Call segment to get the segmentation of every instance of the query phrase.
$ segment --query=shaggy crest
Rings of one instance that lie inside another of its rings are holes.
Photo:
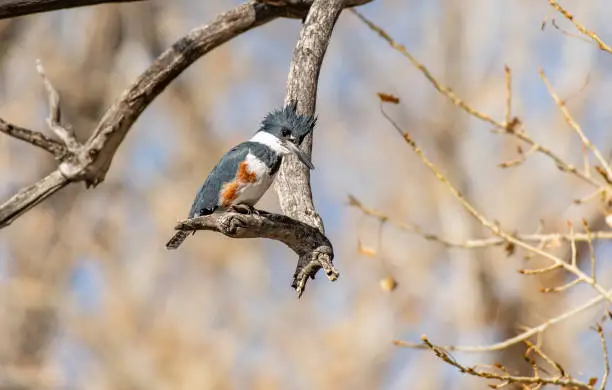
[[[316,116],[303,115],[297,114],[297,100],[285,106],[283,109],[275,110],[267,114],[264,118],[261,125],[262,130],[273,132],[273,129],[286,127],[289,128],[299,141],[299,144],[309,132],[313,130],[317,120]]]

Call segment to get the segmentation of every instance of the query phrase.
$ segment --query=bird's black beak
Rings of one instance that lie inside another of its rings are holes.
[[[286,140],[284,143],[288,150],[294,154],[300,161],[310,169],[312,170],[314,169],[314,165],[312,163],[310,159],[295,143],[290,140]]]

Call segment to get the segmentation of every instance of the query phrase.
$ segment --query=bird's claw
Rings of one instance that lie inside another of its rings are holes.
[[[238,204],[230,206],[230,210],[237,213],[248,215],[258,215],[260,214],[259,210],[256,209],[252,206],[244,204]]]

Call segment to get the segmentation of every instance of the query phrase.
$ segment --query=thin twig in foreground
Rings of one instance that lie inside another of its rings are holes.
[[[382,114],[392,125],[404,139],[407,143],[440,182],[445,185],[450,192],[460,203],[467,212],[492,233],[508,242],[535,254],[548,259],[561,266],[567,271],[573,274],[579,279],[590,285],[592,288],[612,303],[612,296],[603,287],[598,284],[589,276],[579,269],[576,265],[567,263],[558,257],[537,247],[522,241],[504,230],[497,224],[489,220],[483,215],[470,203],[465,198],[446,177],[425,155],[421,149],[411,137],[408,133],[403,131],[399,126],[383,109],[383,104],[382,100],[380,108]]]
[[[571,14],[565,9],[555,0],[549,0],[550,5],[559,12],[567,19],[583,34],[591,38],[595,42],[596,42],[600,49],[609,53],[612,54],[612,48],[599,38],[595,32],[589,30],[576,20],[572,14]]]
[[[66,157],[69,153],[65,145],[39,132],[30,130],[7,122],[0,118],[0,132],[25,142],[29,143],[46,151],[54,155],[57,160],[61,160]]]
[[[502,350],[514,345],[522,342],[545,331],[550,327],[559,323],[595,306],[604,301],[605,296],[599,295],[581,305],[550,319],[537,326],[529,328],[516,336],[494,344],[477,346],[454,346],[450,345],[442,347],[450,351],[473,352],[493,352]],[[394,345],[411,348],[423,348],[422,343],[415,343],[398,340],[394,340]],[[608,294],[612,294],[611,289]]]
[[[519,119],[515,117],[510,123],[504,123],[494,119],[490,116],[474,108],[456,95],[451,88],[440,83],[424,65],[417,61],[415,57],[401,44],[397,42],[387,33],[383,29],[372,22],[356,10],[352,9],[350,10],[373,31],[374,31],[390,45],[394,49],[409,59],[409,60],[427,79],[434,87],[439,92],[457,106],[470,115],[494,126],[495,132],[513,136],[529,145],[538,152],[543,154],[551,159],[559,170],[569,173],[598,189],[602,186],[599,182],[570,164],[567,163],[560,157],[548,148],[534,141],[524,130],[520,129],[522,125]]]
[[[608,178],[612,178],[612,170],[609,163],[603,156],[599,149],[595,147],[588,137],[587,137],[578,123],[574,119],[564,102],[557,94],[554,90],[544,71],[540,68],[539,74],[545,85],[549,93],[561,111],[566,121],[573,130],[577,133],[581,140],[582,144],[591,150],[605,171]]]
[[[600,390],[605,390],[607,382],[609,377],[610,369],[610,365],[607,347],[605,336],[602,325],[597,323],[595,329],[598,334],[599,335],[602,347],[604,364],[604,373],[602,379],[601,385],[600,386]]]
[[[47,123],[49,127],[68,148],[71,151],[76,151],[80,146],[75,138],[74,133],[69,127],[61,124],[61,117],[60,98],[59,94],[50,81],[47,76],[43,66],[41,60],[37,58],[36,68],[43,81],[46,90],[48,95],[49,105],[49,116],[47,120]]]
[[[462,373],[487,379],[496,380],[502,382],[499,384],[493,384],[489,386],[498,389],[502,388],[514,383],[524,385],[554,385],[572,388],[594,390],[594,388],[588,384],[569,377],[546,378],[535,375],[531,377],[525,376],[515,376],[509,375],[504,367],[498,367],[505,373],[501,374],[490,371],[486,371],[473,367],[467,367],[462,365],[455,359],[442,347],[432,344],[426,336],[422,336],[421,339],[424,347],[431,350],[439,358],[450,365],[454,366]]]
[[[349,205],[358,209],[365,215],[372,217],[382,222],[388,222],[397,228],[405,232],[418,235],[424,239],[429,241],[436,242],[447,247],[452,247],[464,249],[473,249],[504,245],[507,241],[502,238],[496,237],[477,239],[470,239],[463,241],[454,241],[430,232],[423,231],[420,226],[395,220],[384,213],[378,210],[366,206],[353,195],[348,195]],[[547,234],[543,233],[537,233],[533,234],[519,234],[515,237],[523,241],[538,243],[557,243],[561,241],[570,242],[572,238],[570,234],[552,233]],[[612,240],[612,231],[599,231],[591,232],[589,231],[584,233],[574,233],[573,239],[577,242],[586,242],[598,240]]]

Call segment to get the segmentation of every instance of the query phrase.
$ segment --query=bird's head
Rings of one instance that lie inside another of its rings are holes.
[[[275,137],[278,141],[278,146],[284,154],[294,153],[300,161],[311,169],[315,169],[309,158],[299,147],[306,135],[313,131],[317,118],[313,116],[301,115],[297,113],[297,103],[292,103],[279,110],[273,111],[266,115],[261,124],[259,132],[267,133]]]

